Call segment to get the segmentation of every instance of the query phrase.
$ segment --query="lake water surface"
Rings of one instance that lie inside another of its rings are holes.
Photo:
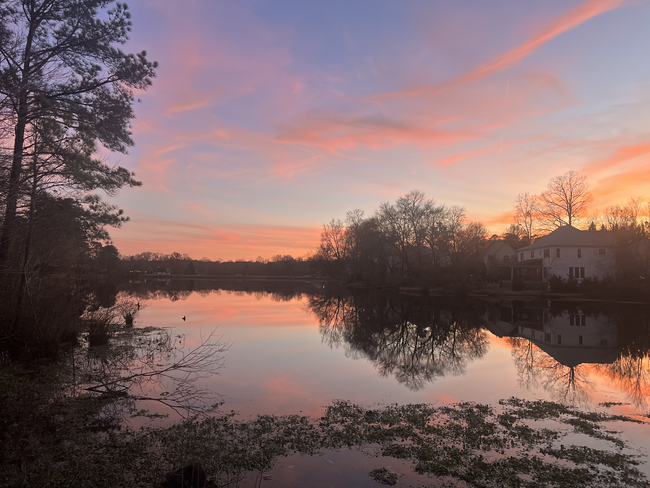
[[[650,344],[650,315],[644,306],[547,301],[488,301],[465,297],[416,297],[366,292],[326,294],[319,283],[259,284],[244,282],[226,285],[198,281],[194,283],[166,282],[132,284],[124,291],[147,301],[136,325],[171,328],[190,348],[215,331],[229,347],[219,374],[198,379],[201,385],[218,396],[225,410],[236,410],[242,418],[262,414],[300,414],[318,417],[332,400],[343,399],[367,406],[419,403],[443,404],[469,401],[491,404],[510,397],[551,400],[588,410],[628,415],[647,420],[650,381],[648,351]],[[650,447],[647,428],[621,426],[625,439],[642,449]]]

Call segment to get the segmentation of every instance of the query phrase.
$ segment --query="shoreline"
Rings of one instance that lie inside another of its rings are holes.
[[[580,293],[555,293],[539,290],[511,290],[503,288],[491,288],[485,287],[473,290],[457,291],[448,288],[420,286],[374,285],[359,282],[345,283],[327,276],[314,277],[310,276],[288,276],[254,275],[239,276],[231,275],[177,275],[139,274],[135,276],[127,276],[130,280],[134,278],[153,279],[162,281],[171,280],[238,281],[267,282],[317,282],[329,285],[336,288],[346,288],[354,290],[374,290],[413,296],[420,296],[441,297],[453,295],[463,295],[490,300],[490,299],[507,300],[517,299],[550,300],[559,300],[575,302],[592,302],[639,305],[650,305],[650,301],[605,299],[590,297]]]

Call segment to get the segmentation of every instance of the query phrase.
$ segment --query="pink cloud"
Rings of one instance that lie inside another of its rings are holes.
[[[512,66],[530,54],[535,50],[560,35],[574,28],[596,16],[620,6],[624,0],[588,0],[577,7],[563,14],[551,22],[522,44],[515,48],[489,61],[457,79],[452,83],[464,83],[471,82],[489,75],[495,72],[504,70]]]
[[[240,258],[253,260],[258,256],[270,257],[277,254],[289,254],[297,257],[302,256],[316,249],[319,243],[321,229],[314,227],[300,227],[276,225],[266,225],[224,224],[215,226],[163,220],[139,219],[135,217],[134,222],[112,232],[113,238],[121,252],[126,255],[149,251],[168,253],[176,251],[186,253],[197,259],[205,256],[214,259],[231,260]]]
[[[183,93],[180,100],[172,100],[164,110],[163,115],[167,117],[172,117],[183,112],[188,112],[205,108],[212,106],[219,95],[223,93],[223,87],[217,87],[213,89],[203,92],[190,91],[189,93]]]
[[[416,97],[442,91],[451,86],[474,82],[494,73],[504,70],[516,64],[537,49],[560,35],[574,28],[596,16],[619,7],[624,0],[588,0],[577,7],[561,15],[549,23],[519,46],[493,58],[461,76],[443,84],[429,85],[414,88],[409,90],[367,97],[367,102],[379,102],[383,101]]]
[[[635,196],[639,189],[647,190],[650,186],[650,168],[647,163],[638,167],[606,178],[598,181],[592,187],[592,192],[596,201],[601,205],[610,205],[617,202],[626,200],[631,196]],[[645,193],[643,196],[649,196]]]
[[[440,162],[435,166],[442,168],[455,164],[463,160],[486,154],[493,152],[500,152],[505,148],[518,145],[524,143],[549,137],[553,135],[553,133],[549,133],[517,140],[513,141],[500,142],[472,151],[455,155]],[[424,165],[428,167],[432,165]]]
[[[582,170],[590,173],[602,171],[610,168],[614,168],[623,164],[634,160],[638,158],[642,158],[647,161],[650,154],[650,143],[640,143],[639,144],[620,146],[615,149],[612,155],[587,164]]]
[[[487,228],[492,229],[493,232],[498,234],[502,232],[514,221],[515,213],[513,209],[508,211],[493,215],[493,216],[487,219],[482,220],[482,222]],[[514,207],[516,201],[512,201],[512,206]]]
[[[422,149],[433,147],[449,147],[486,138],[493,140],[495,132],[519,123],[524,119],[559,110],[577,104],[577,100],[558,78],[551,74],[533,71],[513,77],[509,94],[500,81],[488,81],[479,85],[452,86],[446,93],[383,105],[381,113],[368,113],[368,106],[362,107],[366,113],[362,114],[313,111],[305,113],[293,125],[285,125],[274,140],[286,145],[308,148],[325,157],[337,157],[354,158],[354,151],[360,148],[381,151],[403,145],[412,145]],[[548,136],[543,135],[506,142],[494,148],[506,147]],[[446,159],[444,166],[471,156],[468,152]],[[483,154],[494,150],[485,148],[474,155]]]

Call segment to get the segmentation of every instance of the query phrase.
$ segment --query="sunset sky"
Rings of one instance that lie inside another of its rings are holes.
[[[116,246],[125,256],[144,251],[186,253],[195,258],[252,259],[283,253],[301,257],[317,246],[322,224],[358,207],[370,215],[384,201],[391,201],[416,188],[441,203],[464,206],[471,218],[482,220],[491,232],[501,233],[509,223],[518,192],[541,193],[550,178],[572,169],[587,174],[597,209],[633,196],[650,196],[650,2],[637,0],[507,0],[399,1],[370,0],[306,2],[302,0],[141,0],[130,3],[134,25],[128,52],[144,50],[161,64],[153,86],[139,97],[132,129],[136,145],[126,154],[107,154],[109,162],[134,170],[143,187],[123,190],[113,202],[125,209],[132,221],[112,233]]]

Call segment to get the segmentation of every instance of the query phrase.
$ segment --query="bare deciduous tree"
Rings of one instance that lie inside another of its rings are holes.
[[[536,236],[537,238],[539,227],[539,218],[540,212],[539,197],[525,192],[518,194],[516,201],[514,224],[520,229],[519,237],[526,237],[531,244]]]
[[[481,222],[477,221],[468,221],[464,207],[451,206],[446,221],[446,242],[448,255],[450,260],[453,265],[459,265],[468,259],[469,257],[478,252],[485,239],[487,232]]]
[[[555,228],[567,225],[573,225],[574,221],[584,215],[588,205],[592,198],[586,176],[573,171],[569,171],[563,175],[552,178],[548,183],[547,190],[542,193],[541,198],[541,210],[540,215],[545,226],[549,228]]]
[[[399,198],[396,203],[396,206],[409,224],[410,243],[415,249],[419,268],[422,269],[422,255],[425,244],[427,229],[427,216],[432,211],[433,205],[432,200],[423,193],[416,190],[412,190],[404,196]]]

